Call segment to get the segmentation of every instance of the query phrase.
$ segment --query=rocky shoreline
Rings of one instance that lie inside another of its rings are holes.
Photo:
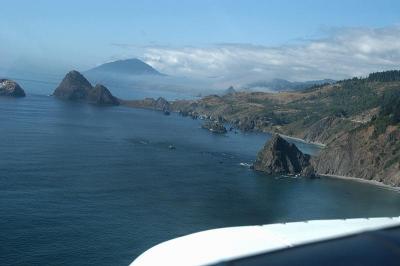
[[[340,179],[349,181],[353,181],[357,182],[371,185],[381,187],[381,188],[390,190],[395,191],[400,193],[400,187],[398,186],[389,185],[379,181],[374,180],[370,180],[354,177],[345,176],[335,175],[323,174],[319,174],[319,176],[325,178]]]

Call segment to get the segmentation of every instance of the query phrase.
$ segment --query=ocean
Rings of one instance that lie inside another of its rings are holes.
[[[127,265],[147,249],[163,241],[187,234],[209,229],[229,226],[252,225],[318,219],[394,216],[400,216],[400,194],[384,188],[357,182],[328,178],[314,179],[296,179],[277,176],[266,176],[244,167],[240,163],[251,163],[259,150],[270,137],[266,134],[230,132],[226,135],[215,135],[199,127],[202,121],[173,115],[167,116],[155,111],[117,107],[100,107],[92,105],[59,101],[52,97],[27,93],[27,97],[22,99],[0,98],[0,265]],[[316,154],[319,147],[296,142],[305,153]],[[171,144],[177,149],[169,149]]]

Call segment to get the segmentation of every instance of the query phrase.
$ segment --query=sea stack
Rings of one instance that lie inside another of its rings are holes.
[[[99,84],[93,87],[87,79],[81,74],[77,71],[69,71],[60,84],[55,90],[53,94],[57,98],[65,100],[86,102],[101,105],[119,105],[119,100],[111,94],[111,92],[104,86]]]
[[[290,143],[277,134],[275,134],[269,142],[268,141],[259,153],[256,160],[253,166],[255,170],[267,173],[268,174],[277,174],[300,175],[310,177],[315,177],[315,172],[313,167],[310,162],[310,155],[304,154],[297,148],[295,144]]]
[[[24,91],[19,84],[12,80],[6,79],[0,79],[0,96],[17,97],[25,97],[26,95]]]

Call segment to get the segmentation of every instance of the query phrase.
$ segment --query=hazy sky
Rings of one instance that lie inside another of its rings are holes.
[[[394,68],[400,64],[400,1],[374,1],[362,0],[311,1],[211,0],[184,1],[82,0],[57,1],[51,0],[0,0],[0,69],[29,69],[40,72],[53,71],[64,71],[71,68],[83,70],[114,59],[139,57],[167,74],[204,77],[220,76],[241,78],[253,76],[280,77],[296,80],[320,78],[338,78],[346,76],[361,75],[376,70]]]

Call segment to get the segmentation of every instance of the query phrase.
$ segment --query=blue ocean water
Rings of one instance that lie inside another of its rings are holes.
[[[158,112],[120,107],[104,107],[60,101],[51,97],[29,94],[25,99],[0,98],[0,265],[127,265],[142,252],[161,241],[203,230],[220,227],[318,219],[383,216],[398,216],[400,212],[400,194],[383,188],[356,182],[325,178],[316,180],[283,178],[263,175],[239,165],[254,161],[257,152],[269,137],[264,134],[235,134],[231,132],[225,136],[214,135],[200,128],[201,121],[175,115],[165,116]],[[316,152],[316,147],[300,143],[300,149],[309,153]],[[174,145],[176,150],[169,149],[169,145]]]

